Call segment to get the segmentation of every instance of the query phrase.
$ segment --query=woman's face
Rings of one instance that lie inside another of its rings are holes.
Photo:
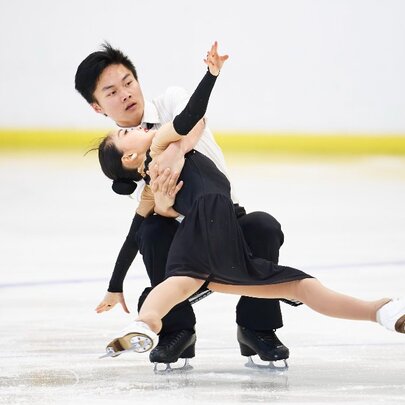
[[[123,158],[133,155],[137,158],[137,162],[141,157],[142,160],[150,146],[153,138],[157,130],[150,130],[139,127],[135,127],[137,128],[127,129],[123,128],[116,131],[110,136],[111,141],[113,142],[118,150],[123,153]]]

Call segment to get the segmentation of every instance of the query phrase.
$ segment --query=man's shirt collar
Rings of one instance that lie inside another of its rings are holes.
[[[160,120],[158,112],[156,107],[152,102],[145,100],[144,109],[144,113],[142,119],[142,124],[146,123],[155,124],[160,124]]]

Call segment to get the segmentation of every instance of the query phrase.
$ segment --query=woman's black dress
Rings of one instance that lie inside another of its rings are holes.
[[[186,155],[185,164],[179,179],[184,181],[184,185],[177,195],[174,209],[185,216],[176,233],[170,248],[166,270],[166,276],[186,276],[225,284],[250,285],[273,284],[313,277],[303,272],[290,267],[280,266],[262,258],[253,257],[251,252],[245,240],[234,211],[233,203],[230,197],[230,183],[223,173],[219,170],[212,161],[202,154],[193,150]]]

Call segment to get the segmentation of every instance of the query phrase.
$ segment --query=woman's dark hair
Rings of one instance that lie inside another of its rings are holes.
[[[113,142],[111,142],[110,136],[106,136],[100,143],[98,147],[98,157],[101,168],[104,174],[113,181],[112,189],[115,192],[122,195],[129,195],[133,193],[137,186],[136,181],[140,181],[143,177],[135,170],[129,170],[123,167],[121,157],[122,159],[122,153],[118,150]]]
[[[136,80],[138,80],[136,69],[128,57],[120,50],[112,47],[107,41],[101,45],[101,50],[90,54],[81,62],[77,69],[75,77],[75,88],[86,100],[89,104],[96,101],[93,95],[97,85],[100,76],[107,67],[114,64],[124,66],[129,70],[130,70]]]

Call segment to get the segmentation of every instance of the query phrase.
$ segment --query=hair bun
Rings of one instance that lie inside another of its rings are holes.
[[[122,195],[129,195],[133,193],[136,189],[137,188],[137,184],[132,180],[128,179],[119,179],[113,181],[112,188],[115,193]]]

